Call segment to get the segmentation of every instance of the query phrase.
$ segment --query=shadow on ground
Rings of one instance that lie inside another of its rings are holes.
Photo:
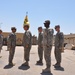
[[[51,73],[41,73],[41,75],[54,75]]]
[[[31,67],[29,66],[22,66],[22,65],[18,67],[18,69],[23,70],[27,70]]]

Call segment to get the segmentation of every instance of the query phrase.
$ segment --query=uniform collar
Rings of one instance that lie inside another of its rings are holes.
[[[56,32],[59,33],[61,31]]]
[[[25,32],[29,32],[27,31],[29,30],[25,31]]]
[[[12,32],[11,34],[15,35],[16,34]]]

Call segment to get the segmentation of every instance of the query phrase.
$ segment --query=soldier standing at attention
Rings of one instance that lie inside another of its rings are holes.
[[[0,28],[0,54],[2,49],[3,43],[3,39],[2,30]],[[1,55],[0,58],[2,57]]]
[[[43,46],[44,52],[44,56],[46,63],[46,67],[43,71],[43,72],[47,72],[51,73],[51,68],[50,70],[51,64],[51,51],[53,43],[53,36],[54,30],[53,29],[49,29],[50,23],[49,19],[48,21],[47,19],[44,24],[45,28],[44,30],[43,28]]]
[[[55,63],[54,67],[61,67],[61,54],[64,50],[64,36],[62,32],[60,32],[60,27],[61,26],[57,25],[56,24],[55,29],[57,32],[55,38],[55,52],[56,64]]]
[[[37,61],[37,64],[43,64],[42,59],[43,61],[43,38],[42,27],[38,27],[39,36],[38,37],[38,51],[39,61]]]
[[[16,36],[15,31],[16,33],[16,29],[17,28],[13,27],[11,28],[12,32],[13,33],[9,34],[8,42],[9,54],[9,64],[7,65],[14,66],[15,64],[14,65],[12,61],[13,61],[14,54],[15,52],[16,40]]]
[[[32,44],[31,40],[32,42],[32,35],[30,31],[29,32],[29,27],[28,16],[26,14],[26,17],[24,21],[24,26],[23,27],[25,31],[24,35],[23,36],[23,40],[24,52],[24,58],[25,62],[21,65],[24,66],[29,66],[29,62],[30,52]]]

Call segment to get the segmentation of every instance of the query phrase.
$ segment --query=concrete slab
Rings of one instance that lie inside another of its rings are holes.
[[[0,75],[75,75],[75,51],[71,50],[65,50],[65,51],[62,55],[62,68],[58,69],[55,69],[53,66],[53,64],[55,64],[54,50],[54,46],[52,49],[52,51],[51,58],[52,56],[51,61],[52,59],[51,63],[52,61],[51,70],[52,74],[50,74],[46,73],[42,74],[42,69],[46,68],[45,67],[45,61],[43,58],[44,65],[42,66],[36,65],[36,61],[38,60],[37,46],[32,46],[32,48],[30,54],[30,60],[29,64],[30,62],[30,67],[24,67],[20,65],[24,62],[24,58],[22,57],[24,57],[24,53],[23,48],[22,46],[18,47],[19,46],[16,47],[15,54],[13,62],[17,64],[16,65],[12,67],[9,67],[7,66],[8,62],[9,51],[5,51],[7,50],[7,47],[5,46],[3,46],[3,49],[1,54],[2,56],[2,58],[0,58]]]

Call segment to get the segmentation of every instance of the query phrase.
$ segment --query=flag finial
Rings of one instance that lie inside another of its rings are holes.
[[[26,15],[28,15],[28,12],[26,12]]]

